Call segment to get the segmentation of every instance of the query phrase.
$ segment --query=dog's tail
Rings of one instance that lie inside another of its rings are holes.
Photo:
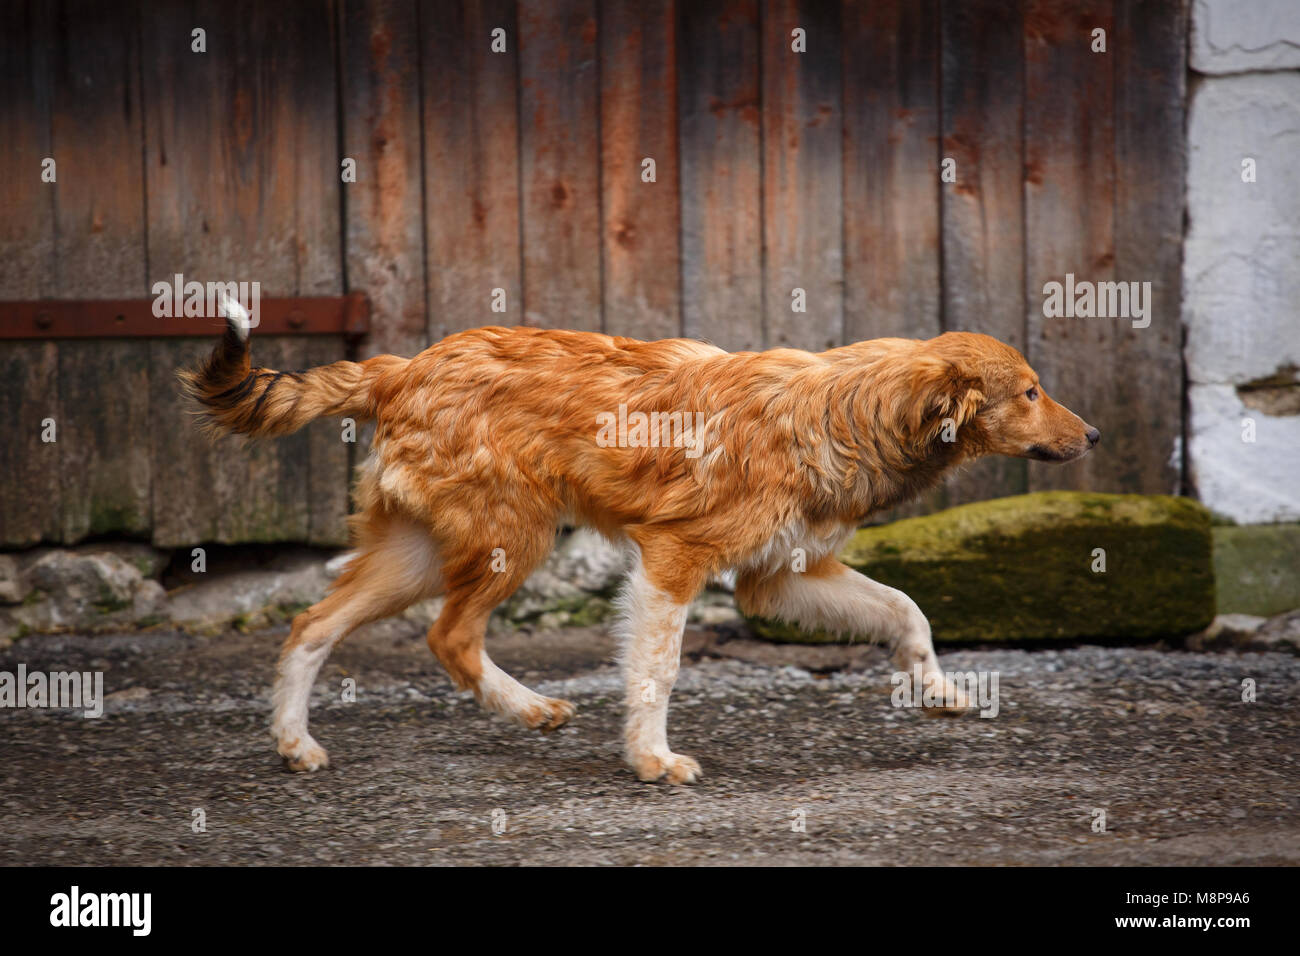
[[[218,346],[197,368],[178,371],[183,392],[199,406],[203,430],[216,434],[229,432],[256,437],[269,437],[289,434],[318,417],[340,415],[367,421],[376,415],[371,388],[384,372],[404,365],[410,360],[385,354],[362,362],[343,361],[302,371],[281,371],[250,367],[250,313],[232,299],[226,297],[221,306],[228,325]]]

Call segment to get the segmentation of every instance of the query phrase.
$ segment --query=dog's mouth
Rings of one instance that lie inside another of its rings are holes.
[[[1086,448],[1065,452],[1056,450],[1043,445],[1036,444],[1030,446],[1027,451],[1027,457],[1039,461],[1061,463],[1075,460],[1085,454],[1090,449]]]

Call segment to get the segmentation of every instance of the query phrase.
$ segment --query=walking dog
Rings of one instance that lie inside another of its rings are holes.
[[[628,549],[632,566],[620,601],[619,636],[626,697],[625,756],[640,780],[690,784],[701,775],[699,763],[668,748],[667,713],[689,604],[712,575],[734,568],[737,603],[747,612],[890,643],[899,672],[940,673],[926,618],[910,598],[843,565],[835,554],[867,515],[911,499],[960,462],[996,454],[1054,462],[1075,460],[1097,443],[1100,433],[1048,396],[1020,352],[986,335],[951,331],[930,340],[876,339],[817,353],[786,349],[734,354],[695,340],[644,341],[585,332],[491,327],[454,334],[410,359],[388,355],[290,373],[251,367],[247,312],[228,302],[226,332],[209,359],[180,378],[212,431],[259,437],[282,436],[321,416],[339,415],[377,423],[371,450],[359,470],[353,531],[356,553],[325,599],[296,617],[279,659],[272,724],[279,752],[293,771],[327,767],[328,755],[308,733],[309,690],[331,648],[356,628],[439,594],[446,602],[426,641],[458,687],[472,691],[483,707],[534,729],[554,731],[574,715],[572,703],[538,695],[496,667],[483,645],[489,616],[546,556],[561,525],[586,524]],[[967,703],[957,688],[946,685],[945,700]],[[790,570],[801,548],[805,570]]]

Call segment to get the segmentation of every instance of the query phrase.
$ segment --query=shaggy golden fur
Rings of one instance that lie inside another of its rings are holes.
[[[281,753],[293,769],[318,769],[328,758],[307,732],[307,697],[330,647],[352,630],[437,593],[447,598],[427,642],[459,686],[473,691],[484,706],[534,728],[552,730],[570,719],[572,704],[539,696],[496,668],[482,646],[489,615],[545,557],[560,525],[583,523],[628,546],[633,565],[622,601],[622,658],[627,690],[626,757],[642,780],[694,781],[699,764],[667,748],[666,705],[675,678],[687,605],[712,575],[735,569],[738,601],[744,610],[891,642],[899,670],[938,671],[926,619],[906,596],[850,570],[833,557],[848,535],[871,513],[910,499],[958,463],[992,453],[1064,462],[1087,452],[1098,433],[1043,393],[1034,372],[1016,350],[983,334],[948,333],[927,341],[879,338],[815,354],[788,349],[736,354],[693,340],[641,341],[592,333],[521,328],[484,328],[452,335],[409,360],[389,355],[291,373],[250,367],[247,332],[233,321],[221,344],[200,368],[181,375],[212,429],[260,437],[286,434],[322,414],[376,421],[373,446],[360,471],[354,528],[357,553],[325,600],[297,617],[279,662],[273,728]],[[683,413],[676,421],[703,425],[685,441],[663,421],[662,439],[599,440],[602,426],[621,412]],[[790,570],[798,548],[808,570]]]

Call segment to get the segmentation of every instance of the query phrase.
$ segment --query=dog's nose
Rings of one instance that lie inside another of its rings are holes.
[[[1095,446],[1100,440],[1100,431],[1094,427],[1089,427],[1085,434],[1091,446]]]

